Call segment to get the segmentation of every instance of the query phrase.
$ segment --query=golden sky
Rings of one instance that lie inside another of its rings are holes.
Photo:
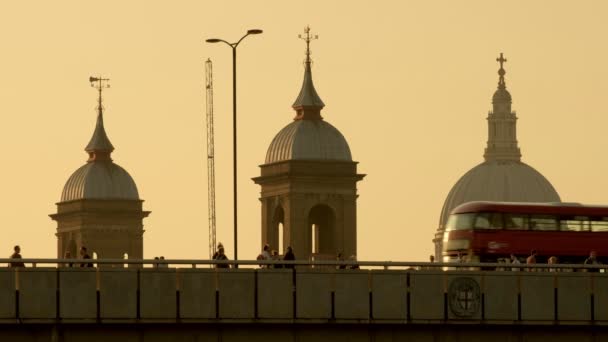
[[[208,246],[204,85],[204,60],[211,58],[214,64],[218,237],[232,256],[232,174],[231,55],[228,46],[203,43],[206,38],[217,37],[233,41],[252,28],[264,29],[263,35],[249,37],[238,47],[239,207],[239,257],[253,259],[260,251],[260,216],[259,187],[250,180],[258,174],[270,141],[295,116],[291,106],[299,91],[303,75],[304,43],[296,37],[308,24],[320,39],[312,43],[313,75],[316,88],[326,105],[321,115],[345,135],[360,171],[368,175],[359,185],[358,216],[358,259],[375,260],[426,260],[433,250],[432,240],[444,199],[453,184],[468,170],[481,162],[487,137],[486,118],[498,78],[496,56],[506,53],[506,80],[518,118],[518,137],[524,160],[548,178],[565,202],[608,203],[608,150],[606,94],[608,90],[608,1],[323,1],[39,1],[3,1],[0,5],[0,144],[3,148],[0,184],[0,253],[10,256],[13,244],[21,244],[23,257],[55,257],[56,251],[55,223],[47,215],[54,212],[67,178],[88,158],[83,150],[95,126],[96,91],[89,86],[88,76],[101,74],[111,79],[111,87],[105,94],[105,128],[116,149],[112,158],[133,176],[150,217],[145,220],[144,257],[207,258]]]

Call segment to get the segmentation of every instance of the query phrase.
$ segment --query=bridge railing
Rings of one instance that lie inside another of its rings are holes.
[[[578,271],[604,268],[606,266],[556,265],[452,264],[413,262],[286,262],[280,261],[275,264],[294,264],[295,268],[259,268],[260,264],[274,263],[259,261],[237,261],[239,268],[208,268],[214,261],[200,260],[133,260],[21,259],[28,267],[0,268],[0,323],[48,322],[109,323],[121,322],[140,323],[171,322],[271,322],[275,323],[322,322],[421,324],[458,323],[585,324],[608,324],[608,273]],[[75,264],[93,262],[100,267],[56,267],[71,263]],[[359,264],[360,269],[336,269],[340,264]],[[480,271],[494,266],[504,271]],[[0,263],[11,263],[15,259],[0,259]],[[461,270],[442,270],[443,267],[457,267]],[[131,264],[139,267],[111,267]],[[511,271],[521,266],[525,271]],[[155,264],[184,267],[162,267]]]
[[[20,259],[0,258],[0,265],[9,265],[15,262],[23,263],[30,267],[35,267],[51,265],[57,267],[77,267],[91,263],[95,266],[122,267],[127,266],[150,267],[167,267],[172,266],[178,268],[189,267],[194,268],[207,267],[215,267],[219,265],[225,265],[249,268],[265,267],[272,268],[290,266],[330,268],[344,266],[348,268],[355,266],[360,268],[379,269],[434,270],[483,270],[502,271],[519,269],[525,271],[560,271],[583,272],[592,270],[602,272],[607,272],[608,264],[521,264],[499,263],[446,262],[419,262],[387,261],[318,260],[314,261],[300,260],[291,261],[277,260],[235,260],[175,259],[158,260],[154,259],[68,259],[34,258]]]

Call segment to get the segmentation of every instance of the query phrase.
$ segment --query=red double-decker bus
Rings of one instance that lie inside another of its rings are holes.
[[[544,263],[551,256],[557,256],[560,263],[582,263],[589,255],[590,251],[595,250],[601,262],[608,261],[608,206],[594,206],[575,203],[525,203],[503,202],[468,202],[457,207],[451,212],[443,238],[443,262],[451,262],[461,260],[476,262],[500,262],[508,259],[512,252],[522,260],[533,250],[537,251],[537,262]]]

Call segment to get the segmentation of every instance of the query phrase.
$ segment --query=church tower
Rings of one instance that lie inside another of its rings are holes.
[[[344,136],[320,115],[324,104],[314,87],[312,79],[310,51],[310,42],[318,37],[310,35],[310,30],[307,26],[304,36],[299,36],[306,42],[306,53],[304,79],[300,92],[292,106],[296,113],[295,118],[275,136],[268,149],[265,162],[261,167],[261,176],[252,179],[261,186],[262,226],[261,232],[262,244],[268,243],[273,248],[283,254],[287,246],[291,246],[298,259],[307,259],[313,256],[318,259],[334,259],[338,252],[346,256],[355,255],[357,251],[356,201],[358,196],[356,184],[365,176],[357,173],[357,163],[352,160],[350,149]]]
[[[151,213],[142,209],[143,200],[139,199],[138,191],[134,181],[127,171],[112,161],[111,154],[114,149],[105,131],[103,119],[102,90],[108,87],[108,79],[90,77],[91,85],[97,89],[98,93],[97,122],[91,139],[85,149],[89,157],[86,164],[75,171],[66,182],[60,201],[57,205],[57,213],[49,215],[53,220],[57,221],[58,257],[63,258],[66,252],[70,252],[72,257],[77,257],[80,247],[86,246],[90,255],[96,254],[97,258],[122,259],[126,256],[130,259],[143,259],[143,219]]]
[[[447,221],[450,213],[454,208],[463,203],[473,201],[543,202],[561,202],[560,197],[554,187],[540,172],[521,161],[521,153],[518,146],[516,126],[517,118],[516,113],[511,109],[512,97],[506,87],[504,63],[507,62],[502,53],[496,60],[500,64],[498,86],[492,98],[492,110],[488,114],[487,120],[488,126],[488,139],[484,154],[484,162],[474,167],[461,177],[453,187],[446,198],[440,217],[439,225],[434,238],[436,260],[442,260],[443,237]]]

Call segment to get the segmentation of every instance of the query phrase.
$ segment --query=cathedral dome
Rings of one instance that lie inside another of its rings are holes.
[[[139,200],[138,190],[134,181],[127,171],[118,165],[110,161],[89,162],[75,171],[69,178],[64,187],[61,198],[61,202],[85,199],[108,199],[131,200]]]
[[[317,160],[352,161],[350,149],[346,140],[342,134],[333,126],[324,120],[295,120],[280,131],[273,140],[268,149],[265,162],[270,163],[288,160]]]
[[[516,123],[518,119],[515,112],[511,110],[512,101],[511,94],[506,90],[505,73],[503,63],[507,61],[502,53],[497,60],[500,64],[498,86],[492,98],[493,110],[489,112],[487,119],[488,127],[488,138],[484,156],[485,161],[471,169],[459,179],[449,192],[442,209],[437,230],[434,241],[436,258],[441,258],[442,254],[443,235],[448,217],[453,209],[463,203],[473,201],[543,202],[560,202],[561,200],[556,190],[546,178],[535,169],[521,161],[521,154],[516,135],[517,130]]]
[[[440,218],[440,227],[444,227],[450,213],[454,208],[463,203],[473,201],[496,201],[519,202],[560,202],[560,197],[549,181],[539,172],[525,163],[517,161],[495,161],[483,162],[470,170],[458,180],[449,193],[444,203]]]

